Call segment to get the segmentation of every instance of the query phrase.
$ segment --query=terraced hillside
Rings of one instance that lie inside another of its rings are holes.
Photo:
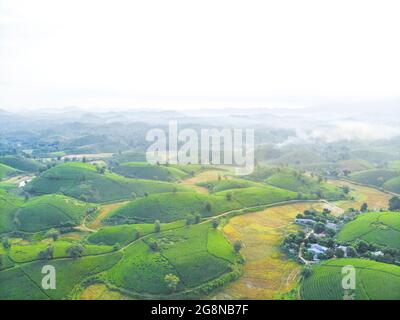
[[[31,232],[36,232],[59,227],[75,226],[81,223],[84,217],[90,212],[96,210],[95,206],[72,198],[61,195],[45,195],[29,201],[16,211],[15,219],[17,222],[17,229],[22,231]]]
[[[164,182],[144,180],[142,179],[130,179],[111,173],[106,173],[102,174],[96,171],[96,167],[92,165],[83,163],[66,163],[57,166],[46,171],[27,185],[26,190],[34,194],[42,194],[61,193],[84,201],[98,203],[104,202],[119,201],[147,194],[167,192],[171,192],[175,189],[181,190],[185,188]]]
[[[355,291],[348,294],[354,294],[354,300],[400,300],[400,267],[382,263],[367,260],[355,259],[336,259],[330,260],[314,267],[312,274],[309,278],[305,279],[301,287],[301,298],[307,300],[344,300],[346,295],[342,285],[343,276],[342,271],[343,266],[353,266],[356,270],[356,287]]]
[[[35,198],[23,203],[21,199],[0,190],[0,234],[13,231],[37,232],[47,230],[51,228],[58,228],[78,225],[88,213],[96,210],[96,206],[79,201],[75,199],[60,195],[47,195]]]
[[[10,194],[3,190],[0,190],[0,234],[8,232],[15,230],[14,215],[15,213],[22,204],[22,200],[11,194]]]
[[[366,213],[359,216],[354,220],[344,225],[344,226],[338,235],[338,240],[344,242],[354,242],[358,240],[363,240],[369,243],[377,244],[382,246],[386,246],[398,249],[400,249],[400,213],[384,212],[377,212],[375,213]]]
[[[201,224],[160,233],[134,243],[125,250],[123,259],[106,273],[111,286],[116,286],[134,294],[143,296],[150,295],[154,297],[171,294],[175,294],[195,288],[205,292],[234,278],[240,274],[235,265],[236,256],[231,245],[222,235],[219,231],[212,229],[209,224]],[[181,281],[173,291],[164,278],[170,274],[176,276]],[[149,245],[154,242],[158,243],[159,248],[155,250],[150,250]]]
[[[95,277],[110,288],[133,296],[146,298],[168,295],[179,297],[196,297],[240,276],[240,267],[237,263],[240,256],[235,253],[231,245],[218,230],[213,229],[208,223],[187,227],[180,225],[167,226],[158,233],[152,230],[145,233],[146,226],[142,229],[144,236],[127,241],[122,248],[104,245],[86,244],[63,238],[55,241],[41,240],[30,244],[26,241],[13,243],[9,249],[0,248],[2,263],[0,267],[0,280],[2,284],[10,286],[10,290],[0,290],[0,299],[59,299],[72,298],[85,290],[87,279]],[[42,266],[52,264],[61,276],[57,277],[57,289],[48,291],[41,289],[42,273]],[[175,275],[178,280],[177,286],[172,288],[166,279],[167,275]],[[82,250],[78,257],[74,257],[68,248],[81,246]],[[44,259],[40,257],[40,253],[46,251],[51,246],[53,255]]]

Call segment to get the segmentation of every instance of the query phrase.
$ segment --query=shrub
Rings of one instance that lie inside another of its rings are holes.
[[[69,255],[73,258],[77,258],[82,256],[84,249],[82,245],[75,245],[71,246],[66,249],[66,253]]]
[[[238,253],[239,253],[242,248],[242,242],[238,240],[236,240],[233,245],[234,247],[235,252]]]
[[[159,220],[156,220],[154,223],[154,230],[157,234],[158,233],[161,231],[161,225]]]
[[[172,290],[170,291],[174,291],[176,290],[178,285],[180,281],[179,277],[176,276],[172,274],[167,274],[164,279],[166,283],[168,288]]]
[[[60,236],[60,232],[56,229],[52,228],[53,229],[48,230],[45,235],[46,238],[52,238],[54,242],[55,241],[58,240],[59,236]]]

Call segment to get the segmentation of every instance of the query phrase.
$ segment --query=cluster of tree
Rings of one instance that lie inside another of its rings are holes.
[[[66,253],[73,258],[76,258],[81,257],[84,251],[84,247],[82,245],[78,244],[70,246],[66,249]]]
[[[389,210],[392,211],[400,211],[400,198],[397,196],[395,196],[391,198],[389,202]]]
[[[39,260],[48,260],[53,258],[54,254],[54,247],[50,245],[46,249],[39,252],[37,256]]]

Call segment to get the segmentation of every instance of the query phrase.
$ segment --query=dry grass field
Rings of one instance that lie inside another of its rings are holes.
[[[331,180],[328,182],[337,186],[347,186],[351,189],[350,196],[355,198],[353,200],[349,200],[337,202],[335,204],[344,209],[354,208],[359,209],[363,203],[368,203],[370,210],[379,210],[382,208],[387,209],[389,201],[392,195],[383,192],[373,188],[357,185],[349,182],[337,180]]]
[[[100,208],[100,212],[93,221],[91,221],[88,225],[89,228],[93,229],[97,229],[101,227],[101,221],[107,217],[112,211],[130,202],[128,201],[125,201],[121,202],[103,205]]]
[[[207,189],[207,188],[195,185],[198,184],[196,183],[219,180],[218,179],[219,176],[225,179],[225,176],[228,180],[230,178],[229,174],[231,173],[227,171],[213,170],[209,170],[211,171],[206,171],[202,172],[191,178],[184,180],[181,184],[185,186],[187,186],[195,190],[200,193],[204,194],[208,194],[209,193]]]

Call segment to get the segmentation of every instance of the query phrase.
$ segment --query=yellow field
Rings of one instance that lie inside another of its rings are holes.
[[[128,298],[117,292],[109,290],[104,284],[95,284],[88,287],[84,290],[80,296],[81,301],[82,300],[127,300]]]
[[[200,193],[207,194],[209,193],[207,188],[198,186],[196,186],[197,183],[217,180],[220,175],[224,180],[226,176],[227,180],[231,177],[229,176],[230,172],[218,170],[209,170],[211,171],[206,171],[200,173],[194,177],[184,180],[181,184],[189,187],[195,190]]]
[[[130,201],[125,201],[121,202],[103,205],[100,208],[100,212],[96,218],[92,221],[89,223],[88,227],[92,229],[97,229],[101,227],[101,221],[107,217],[110,213],[112,211],[128,203]]]
[[[285,235],[289,232],[297,230],[298,227],[293,224],[294,219],[297,214],[311,208],[322,209],[322,204],[300,203],[296,204],[276,207],[267,209],[263,211],[243,215],[232,218],[223,230],[226,236],[232,241],[241,240],[244,245],[242,253],[246,260],[244,267],[244,274],[240,279],[224,288],[212,298],[221,299],[245,299],[268,300],[274,299],[279,295],[289,292],[295,287],[298,277],[300,269],[299,265],[286,257],[279,250],[280,244]]]
[[[359,209],[363,203],[368,203],[370,210],[379,210],[382,208],[387,209],[389,201],[392,197],[392,195],[385,193],[373,188],[361,186],[344,181],[336,180],[330,180],[329,183],[333,184],[340,187],[343,186],[347,186],[351,189],[350,196],[355,198],[352,200],[347,200],[334,203],[344,209],[354,208]]]
[[[320,210],[327,205],[323,203],[314,204],[302,203],[303,204],[286,205],[272,208],[259,212],[251,213],[232,218],[223,230],[226,236],[232,241],[241,240],[244,245],[242,253],[246,260],[243,277],[229,285],[211,298],[220,299],[245,299],[268,300],[277,298],[291,291],[296,285],[300,269],[299,265],[280,252],[279,247],[286,234],[299,228],[293,224],[296,214],[312,208]],[[355,200],[335,202],[335,205],[343,209],[358,208],[366,201],[371,209],[387,208],[391,196],[378,190],[341,181],[330,181],[330,183],[340,186],[349,186],[351,190],[350,194]]]

